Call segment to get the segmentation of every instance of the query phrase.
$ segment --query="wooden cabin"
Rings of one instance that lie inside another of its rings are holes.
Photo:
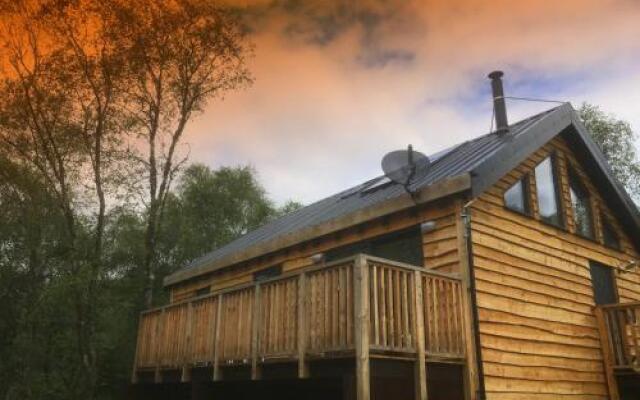
[[[640,245],[640,219],[634,203],[612,175],[609,166],[568,103],[515,123],[433,155],[429,169],[419,169],[407,189],[382,176],[286,215],[197,260],[164,280],[171,299],[168,305],[141,313],[133,376],[136,398],[222,398],[369,399],[464,400],[638,399],[640,374],[640,273],[637,267]]]

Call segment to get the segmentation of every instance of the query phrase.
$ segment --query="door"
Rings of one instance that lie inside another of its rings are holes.
[[[617,293],[615,283],[615,277],[613,273],[613,268],[594,261],[590,261],[590,270],[595,303],[597,305],[609,304],[618,302]]]

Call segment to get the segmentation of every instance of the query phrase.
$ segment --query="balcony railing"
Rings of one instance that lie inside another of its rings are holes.
[[[601,333],[603,334],[603,346],[606,346],[610,357],[609,362],[614,369],[633,369],[640,372],[640,302],[600,306],[597,313],[600,324],[604,329]]]
[[[301,376],[307,359],[311,358],[356,355],[365,345],[367,354],[394,354],[412,358],[431,357],[463,359],[465,354],[465,323],[461,280],[457,275],[441,273],[371,256],[360,255],[351,258],[298,271],[269,280],[224,290],[141,313],[135,364],[135,371],[154,369],[189,368],[195,366],[212,366],[215,379],[221,366],[244,364],[251,365],[254,372],[261,363],[280,360],[299,361]]]

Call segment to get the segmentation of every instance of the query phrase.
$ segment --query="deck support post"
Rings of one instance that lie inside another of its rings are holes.
[[[415,394],[414,398],[417,400],[427,400],[428,396],[427,391],[427,385],[425,347],[424,316],[424,305],[422,281],[422,274],[419,270],[414,272],[415,308],[415,345],[417,356],[415,368],[414,382],[415,388]]]
[[[219,362],[220,354],[220,343],[221,321],[222,307],[224,299],[224,294],[218,294],[217,304],[216,321],[215,325],[214,340],[213,353],[214,351],[213,360],[213,375],[212,377],[213,381],[219,381],[221,377]]]
[[[605,372],[609,394],[611,400],[619,400],[620,398],[618,390],[617,383],[613,369],[613,357],[611,349],[611,344],[609,338],[609,334],[606,325],[604,313],[600,307],[596,307],[594,310],[600,336],[602,353]]]
[[[456,227],[457,233],[458,251],[460,262],[459,267],[461,276],[462,290],[461,294],[466,362],[463,372],[464,374],[465,400],[475,400],[479,398],[478,393],[480,386],[478,368],[478,361],[476,357],[477,351],[475,344],[474,316],[472,308],[471,269],[470,260],[473,256],[470,252],[470,244],[471,238],[469,232],[470,227],[466,226],[470,223],[468,212],[465,205],[460,200],[456,200]]]
[[[354,296],[355,336],[356,378],[356,400],[370,400],[370,370],[369,347],[370,318],[369,313],[369,274],[367,260],[364,255],[358,255],[355,260],[354,267]]]
[[[251,379],[256,380],[260,379],[261,372],[258,364],[259,342],[259,324],[261,316],[260,307],[261,286],[258,282],[255,286],[254,292],[253,313],[251,332]]]
[[[298,364],[298,378],[303,379],[309,377],[308,365],[305,358],[306,352],[307,329],[306,308],[306,300],[307,292],[306,275],[303,271],[299,276],[298,281],[297,315],[298,321],[297,330]]]

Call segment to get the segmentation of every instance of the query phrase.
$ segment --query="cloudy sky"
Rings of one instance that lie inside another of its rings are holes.
[[[190,145],[191,159],[213,166],[251,164],[271,197],[279,203],[292,199],[308,203],[380,174],[379,161],[386,152],[411,145],[428,154],[489,131],[492,103],[487,73],[494,69],[504,70],[506,95],[571,101],[576,107],[586,100],[631,122],[636,132],[640,132],[640,0],[489,1],[469,0],[349,0],[228,0],[245,11],[256,53],[249,62],[256,82],[249,88],[213,102],[191,125],[186,138]],[[511,122],[554,104],[509,101],[508,111]]]

